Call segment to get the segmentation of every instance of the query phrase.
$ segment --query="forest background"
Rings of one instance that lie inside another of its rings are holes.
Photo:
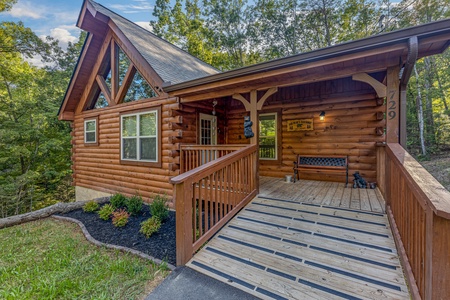
[[[401,1],[377,0],[218,0],[156,0],[151,25],[154,33],[223,71],[295,54],[450,17],[450,0],[407,0]],[[83,32],[77,43],[69,43],[67,49],[60,49],[58,41],[50,37],[43,40],[21,22],[2,22],[0,24],[0,218],[35,210],[58,202],[74,201],[74,190],[71,184],[71,140],[69,123],[58,121],[57,114],[86,36]],[[417,61],[407,92],[407,150],[425,164],[436,166],[439,171],[438,180],[450,189],[450,50],[445,53]],[[0,12],[10,10],[17,0],[0,0]],[[29,59],[40,55],[46,66],[36,67],[28,63]],[[448,157],[448,166],[441,163],[433,164],[426,160],[440,156]]]

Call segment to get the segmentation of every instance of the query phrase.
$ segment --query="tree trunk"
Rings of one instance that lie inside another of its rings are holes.
[[[62,203],[58,203],[48,207],[32,212],[0,219],[0,229],[20,224],[27,222],[33,221],[44,218],[57,213],[65,213],[77,209],[81,208],[88,201],[76,201],[78,202]],[[93,199],[100,204],[105,203],[109,201],[109,197],[102,197],[104,198]]]
[[[436,77],[441,98],[442,103],[443,103],[445,110],[447,111],[449,110],[448,105],[446,99],[445,90],[442,85],[440,77],[435,64],[435,60],[434,57],[430,57],[430,60],[431,68],[433,71]]]
[[[435,130],[435,126],[434,122],[433,109],[431,93],[432,87],[432,75],[430,63],[428,56],[424,59],[425,63],[425,72],[426,76],[425,81],[425,88],[426,92],[425,105],[426,108],[425,113],[426,129],[429,145],[436,145]]]
[[[417,86],[417,94],[416,103],[417,111],[419,126],[419,135],[422,152],[422,153],[425,157],[427,153],[426,150],[424,135],[424,127],[423,112],[423,108],[421,92],[419,84],[419,77],[417,71],[416,66],[414,66],[415,78],[416,78]]]

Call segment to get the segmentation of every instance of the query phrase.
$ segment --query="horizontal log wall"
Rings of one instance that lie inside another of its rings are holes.
[[[385,107],[382,100],[377,98],[372,88],[364,83],[353,81],[349,78],[342,79],[286,88],[282,88],[267,100],[260,113],[280,110],[282,121],[282,135],[281,139],[282,147],[281,160],[276,163],[260,160],[260,175],[265,176],[283,177],[288,174],[293,174],[293,163],[297,154],[322,156],[331,155],[349,155],[349,181],[352,182],[352,175],[356,170],[368,181],[373,182],[377,181],[377,142],[384,142],[385,138],[383,133],[385,125],[384,115]],[[244,136],[243,120],[247,113],[238,101],[232,101],[230,105],[227,118],[227,130],[226,141],[230,144],[245,144],[249,142]],[[314,130],[308,131],[287,131],[288,120],[297,120],[299,119],[313,119],[314,125]],[[300,178],[315,180],[325,180],[345,182],[345,176],[333,175],[303,174]],[[319,121],[319,114],[324,110],[326,114],[324,121]]]
[[[175,98],[167,99],[160,99],[140,101],[99,109],[90,110],[76,116],[73,125],[72,139],[73,149],[72,158],[73,162],[74,180],[74,185],[109,193],[120,192],[129,196],[139,194],[147,201],[157,194],[165,194],[172,199],[173,188],[169,181],[170,177],[178,175],[179,153],[179,143],[192,143],[196,141],[195,130],[190,130],[191,125],[183,124],[195,124],[195,118],[188,120],[189,116],[182,112],[177,114],[178,105]],[[120,113],[129,112],[131,113],[138,110],[151,110],[161,106],[161,156],[162,164],[161,168],[138,165],[120,164]],[[98,117],[98,146],[85,146],[84,141],[84,120],[93,117]]]

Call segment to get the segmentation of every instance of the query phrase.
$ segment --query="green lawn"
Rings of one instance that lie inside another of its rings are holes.
[[[86,241],[79,227],[75,224],[51,219],[40,220],[0,230],[0,299],[143,299],[168,273],[165,267],[161,267],[143,259],[117,251],[95,246]]]

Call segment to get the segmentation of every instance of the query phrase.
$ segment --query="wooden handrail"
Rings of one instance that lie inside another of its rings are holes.
[[[193,145],[184,144],[180,145],[180,150],[202,150],[206,149],[221,150],[232,150],[234,151],[239,150],[243,148],[248,145],[231,144],[221,145]]]
[[[414,187],[412,191],[418,199],[422,202],[421,205],[430,207],[436,215],[446,219],[450,219],[450,192],[448,191],[424,168],[399,144],[395,144],[387,143],[387,155],[394,159],[392,160],[400,169],[407,178],[410,185]]]
[[[195,181],[204,177],[207,173],[214,172],[220,169],[225,165],[232,161],[236,160],[245,156],[252,152],[256,151],[257,147],[256,145],[251,145],[240,149],[240,151],[233,152],[217,159],[207,163],[199,167],[181,174],[175,177],[171,178],[170,182],[173,184],[178,184],[185,181],[190,180]]]
[[[171,183],[174,184],[174,198],[176,210],[176,237],[177,265],[185,265],[196,251],[252,199],[258,194],[258,160],[257,145],[250,145],[181,174],[171,179]]]
[[[387,210],[388,216],[410,288],[413,299],[446,299],[450,293],[450,249],[450,193],[415,160],[401,145],[389,143],[385,148],[385,164],[381,162],[384,166],[380,170],[385,169],[385,186],[384,195],[387,202]]]
[[[180,172],[183,173],[196,168],[202,165],[226,155],[230,153],[242,149],[247,145],[180,145]]]

